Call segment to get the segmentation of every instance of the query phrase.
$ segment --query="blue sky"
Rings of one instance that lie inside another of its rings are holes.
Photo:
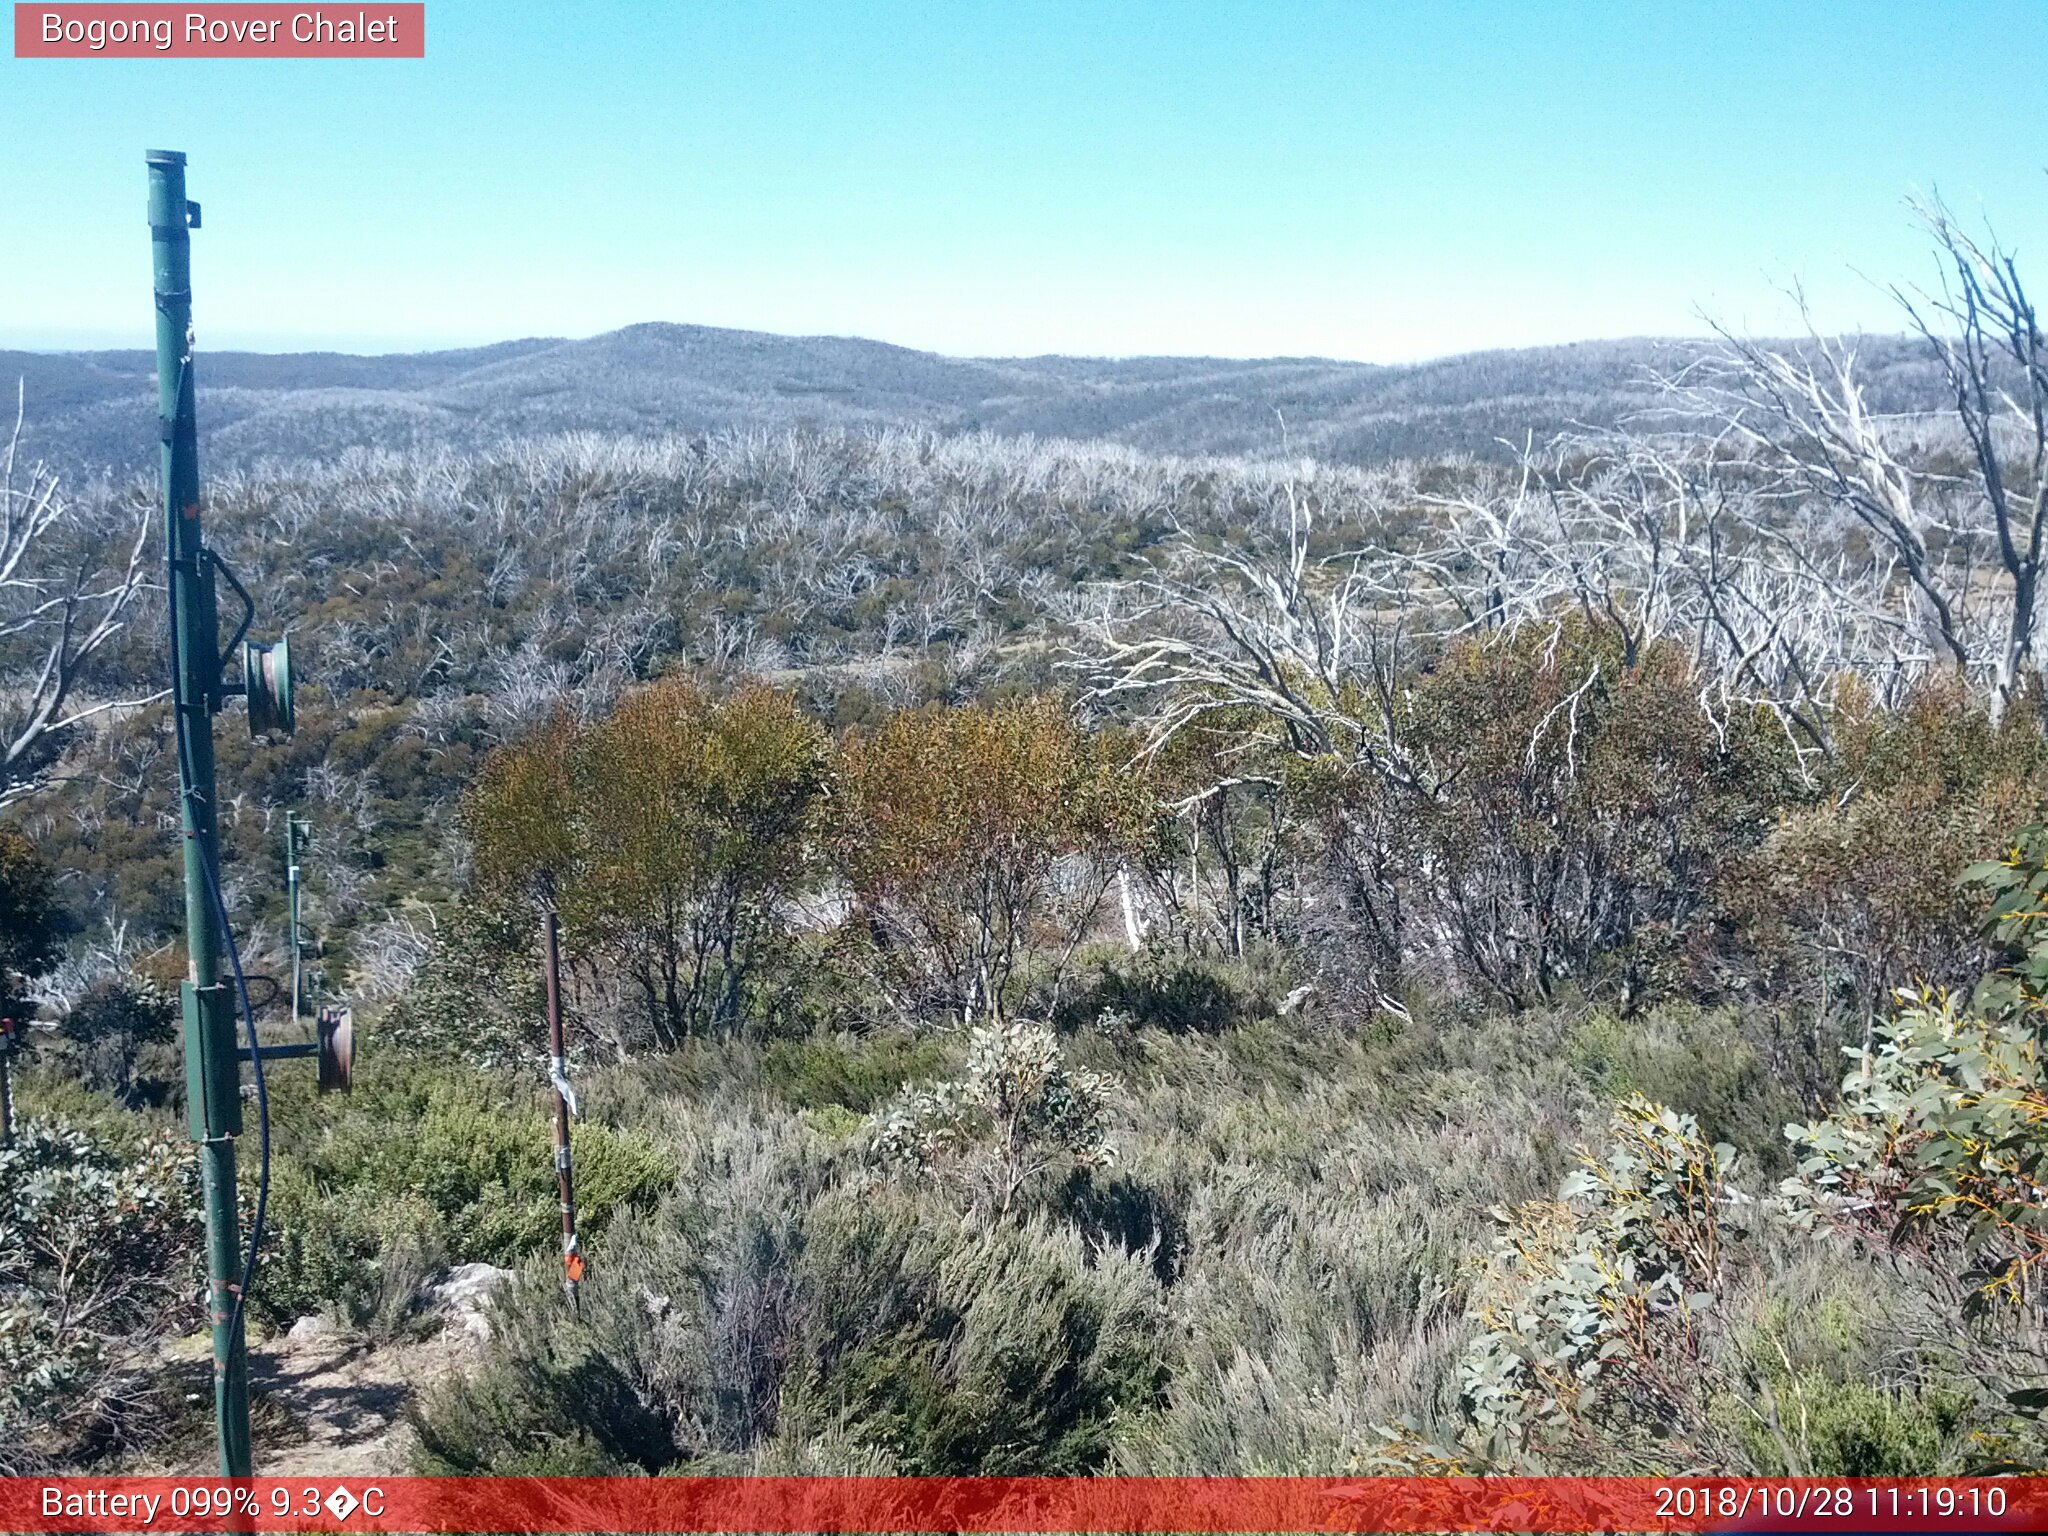
[[[429,0],[425,61],[0,61],[0,345],[146,345],[150,334],[142,150],[184,148],[207,220],[194,248],[202,345],[410,349],[539,334],[584,335],[645,319],[866,336],[958,354],[1307,353],[1381,361],[1593,337],[1700,332],[1702,310],[1740,328],[1781,332],[1791,323],[1779,285],[1801,279],[1824,326],[1896,329],[1881,282],[1924,279],[1932,262],[1903,205],[1911,190],[1936,186],[1961,210],[1986,213],[2048,283],[2048,0],[1984,3],[1324,3],[1118,0],[783,3],[779,0]]]

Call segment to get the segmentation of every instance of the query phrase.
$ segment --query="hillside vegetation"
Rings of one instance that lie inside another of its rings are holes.
[[[1329,462],[1360,464],[1451,455],[1503,458],[1502,440],[1544,439],[1570,425],[1605,427],[1660,403],[1650,375],[1675,372],[1700,349],[1684,342],[1628,341],[1473,354],[1411,365],[1379,366],[1313,358],[958,359],[852,338],[779,336],[698,326],[647,324],[581,340],[534,339],[454,352],[388,355],[206,353],[202,451],[213,468],[322,457],[350,448],[491,450],[519,438],[580,430],[647,437],[735,429],[918,427],[1099,440],[1173,454],[1307,453]],[[136,351],[65,354],[0,353],[0,380],[22,380],[32,407],[28,441],[35,452],[77,474],[154,469],[154,354]],[[1865,367],[1884,410],[1940,406],[1941,377],[1904,338],[1874,338],[1865,345]]]
[[[2048,752],[2038,629],[2048,354],[2011,269],[1937,221],[1972,298],[1929,320],[1913,366],[1951,391],[1945,416],[1883,406],[1900,350],[1725,345],[1690,371],[1655,422],[1532,440],[1521,458],[1166,455],[1124,445],[897,426],[527,437],[489,447],[352,448],[214,474],[208,528],[310,676],[290,743],[255,747],[221,720],[225,892],[252,972],[282,974],[282,815],[303,811],[315,989],[364,1021],[357,1092],[323,1099],[281,1063],[260,1326],[318,1313],[372,1346],[429,1328],[424,1285],[464,1262],[511,1268],[472,1365],[422,1388],[411,1408],[417,1469],[444,1472],[1177,1473],[1504,1470],[1852,1475],[2048,1465],[2043,1295]],[[195,1434],[165,1339],[187,1328],[195,1251],[168,988],[183,967],[163,704],[94,714],[29,762],[0,835],[10,984],[37,1010],[17,1148],[0,1154],[0,1453],[21,1467],[174,1463]],[[546,910],[562,927],[586,1275],[572,1307],[557,1247],[537,935]],[[142,700],[154,687],[160,622],[146,598],[92,662],[94,698]],[[115,546],[148,497],[107,480],[75,497],[70,526]],[[542,365],[559,351],[521,344],[413,384]]]

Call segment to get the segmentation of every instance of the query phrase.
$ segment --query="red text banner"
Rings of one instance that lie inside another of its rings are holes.
[[[0,1478],[0,1530],[16,1532],[917,1532],[1402,1532],[1502,1530],[1532,1532],[1968,1532],[2048,1530],[2048,1478],[1946,1479],[1324,1478],[626,1478],[440,1479],[397,1477],[380,1479]]]
[[[425,4],[300,5],[255,3],[181,5],[100,3],[35,5],[16,3],[13,10],[16,58],[423,58],[425,53]]]

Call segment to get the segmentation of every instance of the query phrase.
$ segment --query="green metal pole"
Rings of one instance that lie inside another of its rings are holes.
[[[185,155],[175,151],[153,151],[147,154],[155,300],[165,537],[169,556],[173,665],[175,669],[189,971],[182,993],[189,1130],[199,1149],[207,1220],[209,1291],[220,1468],[225,1476],[248,1476],[251,1471],[246,1352],[233,1305],[243,1263],[237,1207],[235,1138],[242,1131],[234,1007],[229,989],[218,976],[222,945],[209,871],[218,867],[212,716],[223,698],[213,564],[202,539],[192,357],[189,229],[198,219],[185,194]]]

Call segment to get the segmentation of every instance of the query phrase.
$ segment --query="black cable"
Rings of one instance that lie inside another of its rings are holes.
[[[257,1200],[230,1322],[230,1338],[242,1339],[247,1298],[266,1221],[271,1165],[271,1141],[266,1082],[255,1017],[227,912],[212,851],[200,840],[200,862],[227,950],[249,1046],[258,1103],[260,1166]],[[170,674],[180,781],[180,798],[188,802],[182,809],[193,824],[199,819],[189,802],[193,799],[191,766],[185,732],[185,703],[178,652],[175,543],[166,531],[167,616],[170,639]],[[177,395],[181,399],[189,377],[182,362]],[[207,654],[214,655],[210,641]]]
[[[257,1099],[259,1126],[260,1168],[256,1204],[230,1326],[232,1337],[241,1337],[246,1303],[265,1225],[271,1166],[271,1141],[266,1082],[254,1013],[213,860],[202,851],[202,864],[227,948],[249,1043]]]

